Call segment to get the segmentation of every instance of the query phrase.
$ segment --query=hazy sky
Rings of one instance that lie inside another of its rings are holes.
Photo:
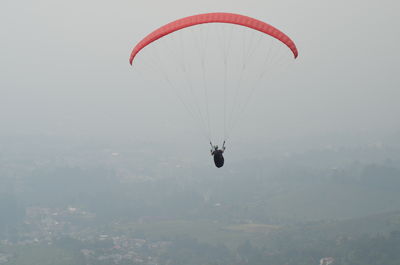
[[[154,29],[172,20],[193,14],[207,12],[231,12],[245,14],[265,21],[278,27],[293,38],[299,49],[299,58],[282,81],[269,91],[259,92],[250,110],[252,119],[245,119],[236,139],[275,137],[349,131],[394,132],[400,129],[399,117],[400,111],[400,80],[397,47],[400,40],[400,4],[396,1],[339,0],[335,1],[308,0],[304,1],[293,0],[201,1],[160,1],[44,0],[28,1],[2,0],[0,11],[1,52],[0,99],[0,121],[2,133],[50,133],[64,135],[97,135],[168,138],[187,135],[196,130],[185,123],[188,118],[177,100],[160,96],[161,87],[146,84],[143,80],[137,80],[128,62],[131,49],[141,38]]]

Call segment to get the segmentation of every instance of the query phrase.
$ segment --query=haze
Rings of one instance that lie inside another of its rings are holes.
[[[398,55],[395,51],[399,38],[398,30],[397,3],[393,1],[378,3],[367,1],[337,1],[333,2],[309,1],[304,2],[252,1],[248,2],[214,1],[192,2],[150,2],[120,1],[114,3],[103,1],[7,1],[3,3],[1,23],[3,35],[1,45],[2,54],[1,105],[2,133],[28,132],[64,134],[107,135],[112,137],[113,133],[145,138],[150,134],[158,139],[179,135],[178,139],[188,135],[180,125],[187,116],[179,114],[182,106],[174,99],[165,99],[162,95],[163,88],[150,86],[142,80],[135,80],[132,67],[127,64],[131,48],[146,34],[162,24],[186,15],[204,12],[221,11],[242,13],[261,19],[279,27],[294,39],[300,51],[300,55],[295,65],[273,91],[273,100],[259,92],[258,101],[254,103],[256,116],[244,124],[253,138],[301,135],[342,131],[373,131],[386,132],[398,130],[399,96],[398,86],[400,78],[396,74]],[[166,119],[171,126],[159,133],[160,127],[165,124]],[[238,133],[238,139],[247,139],[250,135]]]
[[[400,85],[398,44],[400,40],[400,3],[390,0],[379,1],[343,0],[331,1],[219,0],[155,1],[51,0],[23,1],[1,0],[0,16],[0,264],[68,264],[233,264],[375,264],[397,264],[400,242],[400,197],[398,193],[400,182]],[[274,25],[293,39],[299,51],[299,56],[282,76],[265,85],[267,89],[258,89],[227,144],[225,167],[216,170],[210,155],[208,139],[204,139],[182,104],[162,82],[153,82],[151,72],[139,76],[136,66],[129,65],[128,59],[133,46],[151,31],[175,19],[205,12],[229,12],[247,15]],[[373,258],[364,259],[371,251]],[[393,246],[398,250],[385,252]]]

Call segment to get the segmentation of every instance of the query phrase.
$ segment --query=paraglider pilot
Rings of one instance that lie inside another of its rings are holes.
[[[210,141],[211,148],[212,146],[211,153],[211,154],[214,158],[214,162],[216,167],[219,168],[223,166],[224,164],[224,159],[223,154],[225,150],[225,140],[221,149],[218,148],[218,145],[213,146],[211,142]]]

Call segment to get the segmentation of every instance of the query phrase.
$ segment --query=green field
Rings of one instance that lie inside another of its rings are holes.
[[[255,243],[267,240],[269,232],[281,229],[279,226],[264,224],[240,224],[236,225],[226,224],[218,222],[205,220],[199,221],[172,220],[168,221],[161,221],[145,223],[130,223],[122,227],[120,225],[114,228],[120,233],[136,235],[140,235],[151,240],[166,240],[178,237],[191,237],[196,239],[200,242],[216,245],[219,244],[223,244],[230,248],[235,248],[247,240]]]
[[[49,245],[38,244],[38,245],[17,246],[11,247],[8,249],[3,249],[8,252],[13,254],[13,258],[8,262],[4,264],[11,265],[68,265],[75,264],[73,265],[85,264],[83,257],[79,252],[72,251],[67,249],[57,247]]]

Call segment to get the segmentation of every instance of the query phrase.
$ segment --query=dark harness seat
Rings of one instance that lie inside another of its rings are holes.
[[[224,161],[223,152],[222,150],[215,150],[213,153],[215,166],[219,168],[223,166],[224,165]]]

